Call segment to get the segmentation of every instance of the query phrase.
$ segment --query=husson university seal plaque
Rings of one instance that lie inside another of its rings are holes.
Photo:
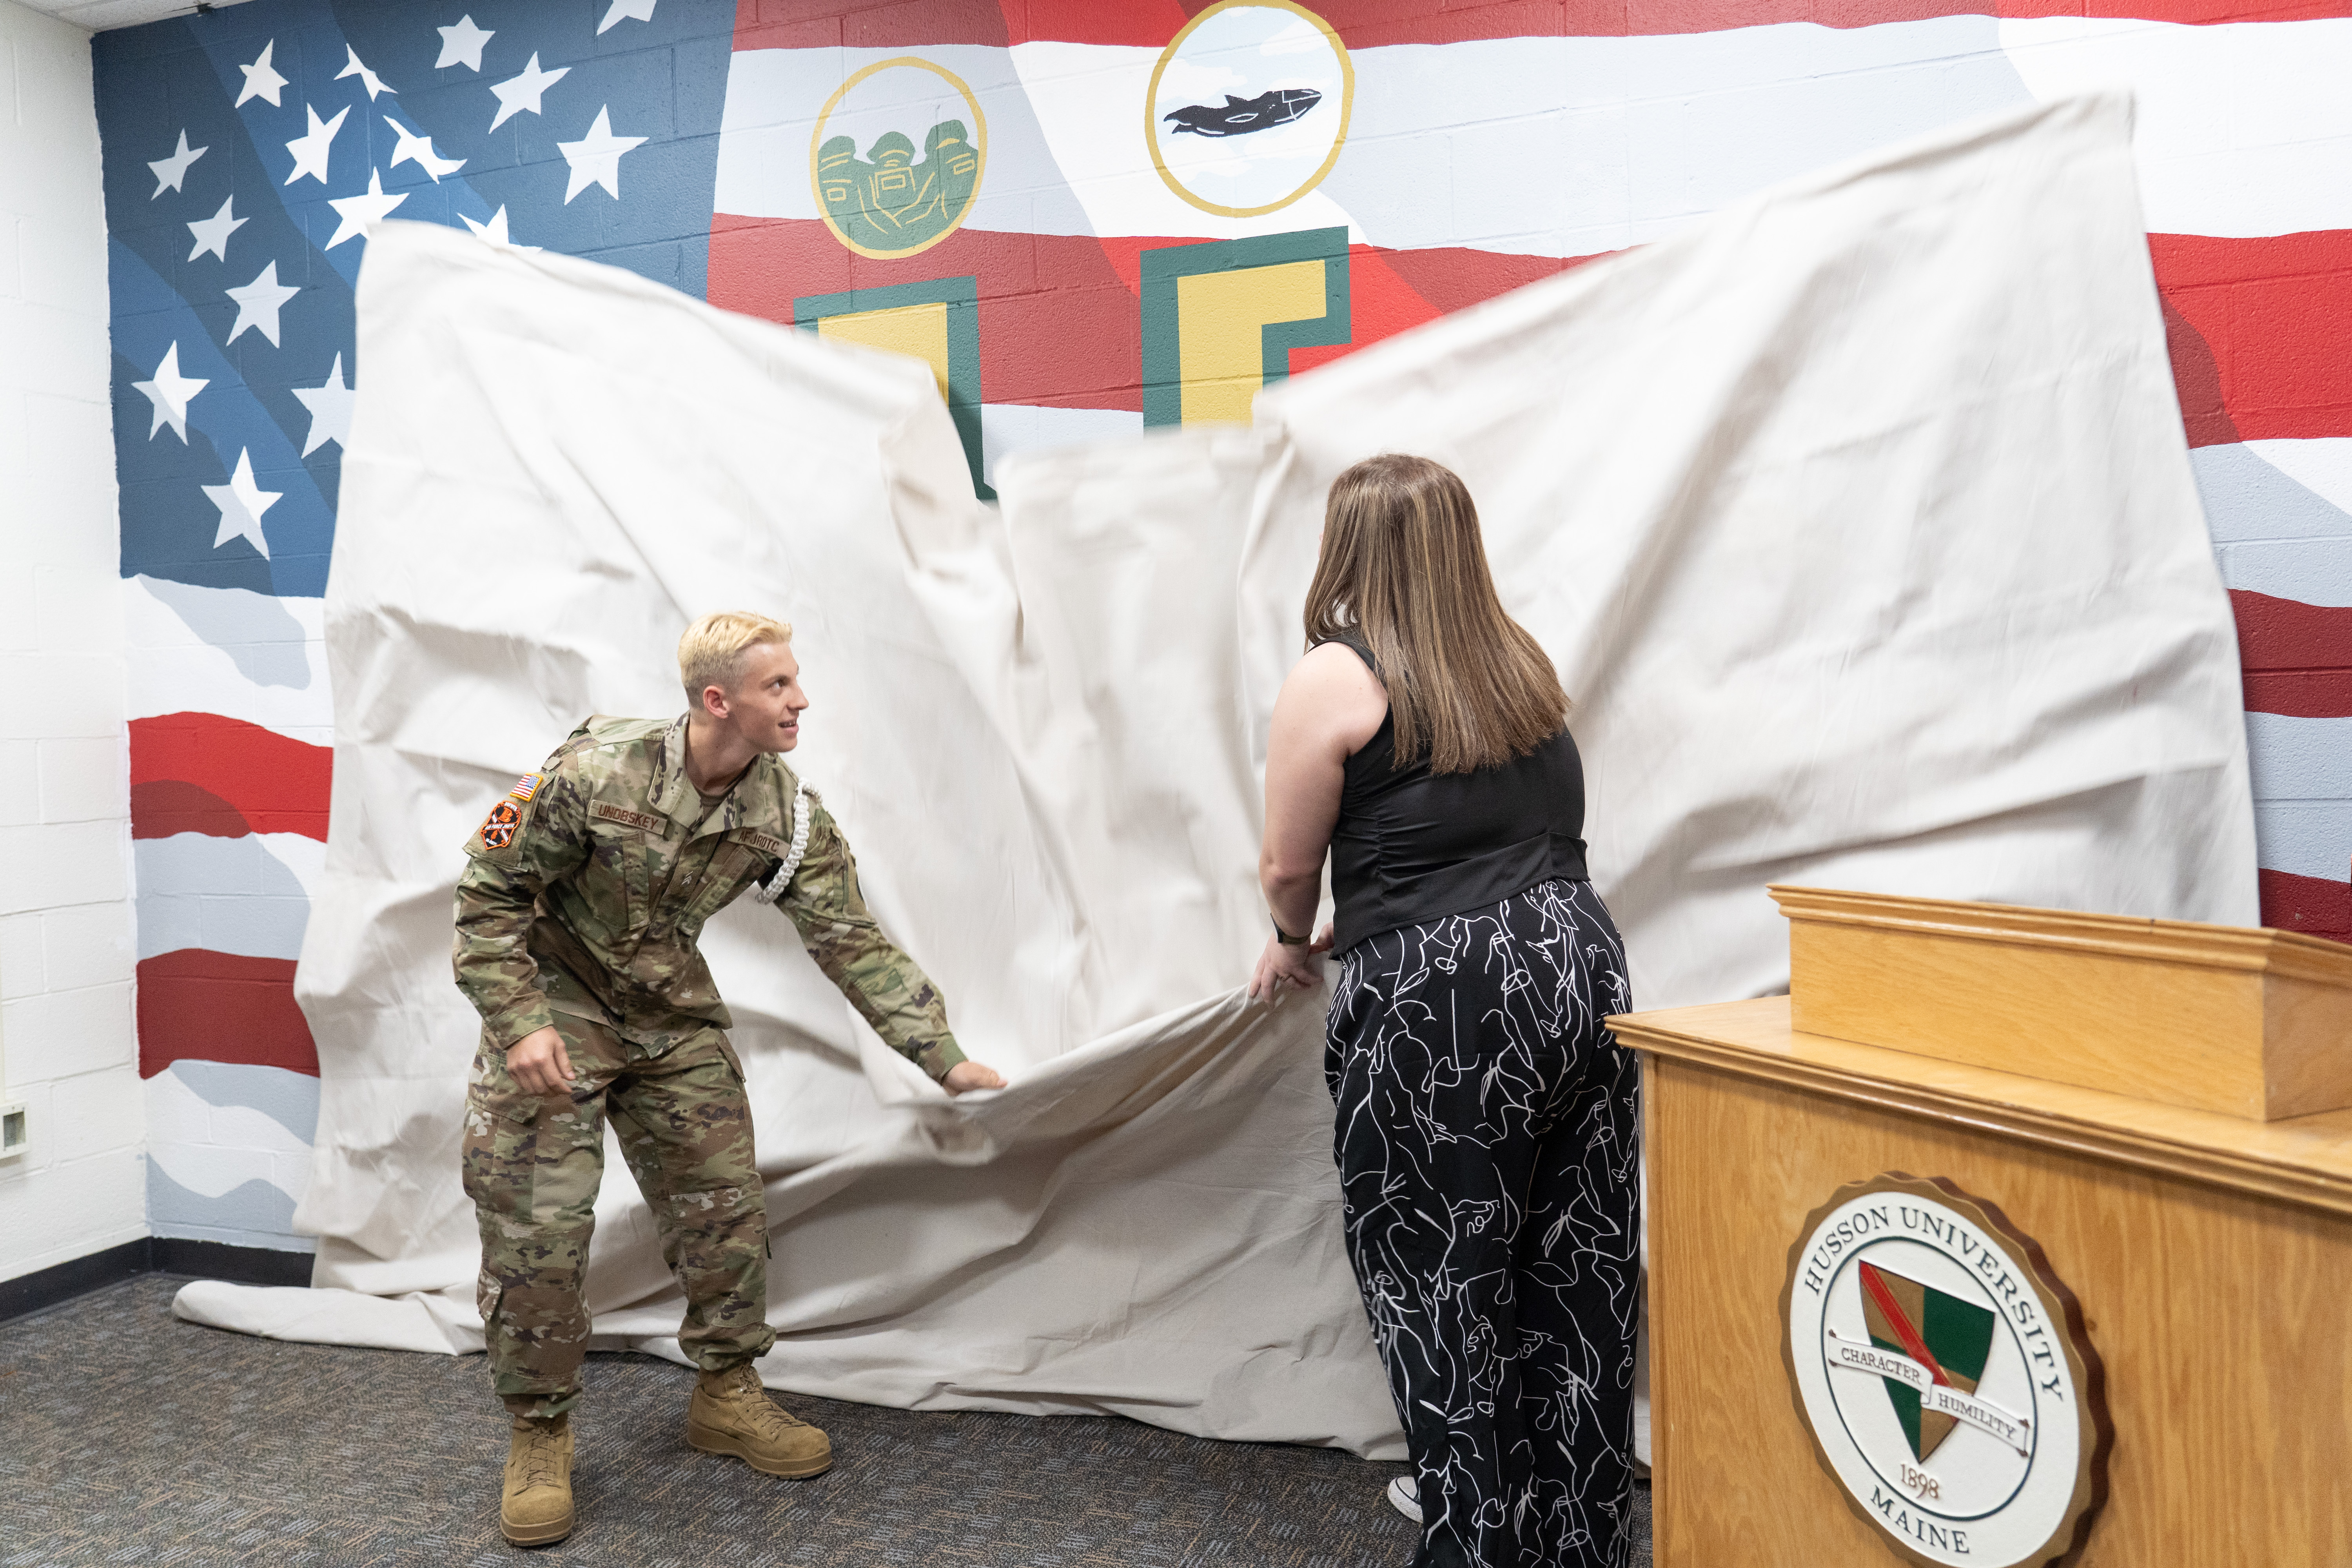
[[[1783,1302],[1784,1350],[1796,1405],[1822,1463],[1857,1511],[1904,1560],[1945,1568],[2037,1568],[2063,1560],[2084,1542],[2105,1494],[2105,1462],[2112,1441],[2101,1365],[2088,1342],[2078,1306],[2036,1247],[1997,1211],[1940,1179],[1916,1179],[1894,1173],[1842,1188],[1809,1217],[1792,1248]]]

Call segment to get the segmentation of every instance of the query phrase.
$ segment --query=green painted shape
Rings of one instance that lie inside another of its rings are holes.
[[[945,304],[949,356],[948,408],[965,451],[975,495],[985,500],[997,498],[983,478],[981,414],[981,366],[976,276],[966,276],[796,298],[793,302],[793,325],[814,333],[828,317],[929,304]]]
[[[1995,1327],[1995,1315],[1990,1310],[1931,1289],[1926,1289],[1921,1334],[1941,1366],[1973,1382],[1981,1378],[1988,1361]]]
[[[1919,1458],[1922,1437],[1920,1425],[1922,1411],[1918,1394],[1908,1385],[1891,1379],[1881,1379],[1915,1458]],[[1883,1342],[1873,1335],[1873,1342],[1883,1349],[1901,1351],[1901,1345]]]
[[[1980,1379],[1989,1358],[1995,1325],[1995,1314],[1986,1308],[1960,1300],[1925,1285],[1920,1333],[1928,1349],[1946,1370],[1975,1381]],[[1881,1379],[1916,1459],[1920,1458],[1922,1409],[1919,1394],[1906,1384]],[[1882,1349],[1907,1354],[1902,1343],[1872,1334],[1872,1344]]]
[[[941,236],[961,220],[977,189],[981,162],[967,128],[959,119],[936,123],[926,135],[922,159],[917,161],[913,142],[896,131],[878,137],[865,158],[858,158],[853,139],[845,135],[830,138],[819,148],[819,193],[827,215],[844,236],[866,249],[887,253],[908,251]]]
[[[1180,279],[1204,273],[1240,270],[1317,259],[1326,261],[1324,312],[1320,317],[1265,324],[1262,332],[1264,384],[1287,378],[1291,348],[1348,343],[1352,338],[1347,228],[1339,226],[1221,242],[1206,242],[1141,251],[1139,268],[1144,424],[1148,426],[1181,425],[1182,384],[1178,288]]]

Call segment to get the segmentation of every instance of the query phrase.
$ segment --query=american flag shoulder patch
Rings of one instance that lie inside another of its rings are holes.
[[[542,781],[542,773],[530,773],[521,776],[509,793],[513,799],[529,803]]]

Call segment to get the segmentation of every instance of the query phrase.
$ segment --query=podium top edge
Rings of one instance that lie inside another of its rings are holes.
[[[1785,917],[1793,921],[1857,926],[1963,940],[2061,946],[2158,963],[2256,972],[2352,987],[2352,946],[2300,932],[2095,912],[1775,884],[1767,888]]]
[[[1609,1016],[1603,1021],[1622,1043],[1651,1059],[1677,1062],[1731,1077],[2180,1178],[2200,1184],[2234,1190],[2352,1218],[2352,1109],[2265,1122],[1797,1031],[1791,1027],[1789,996],[1781,995]]]

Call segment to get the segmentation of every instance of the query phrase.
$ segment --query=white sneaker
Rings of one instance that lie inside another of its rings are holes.
[[[1417,1479],[1410,1476],[1400,1476],[1393,1479],[1386,1489],[1387,1500],[1402,1515],[1416,1524],[1423,1522],[1423,1511],[1418,1499]]]

